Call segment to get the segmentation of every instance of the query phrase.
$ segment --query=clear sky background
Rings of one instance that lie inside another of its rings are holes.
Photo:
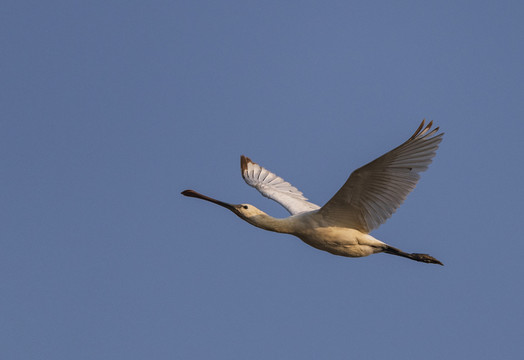
[[[0,358],[7,359],[517,359],[524,353],[523,183],[524,5],[518,1],[37,1],[4,0],[0,6],[0,158],[1,162],[0,241]],[[312,201],[322,206],[345,181],[351,171],[407,140],[423,118],[434,120],[446,134],[434,162],[399,211],[372,235],[405,251],[429,253],[446,264],[442,268],[384,254],[351,260],[313,249],[296,238],[255,229],[221,207],[179,195],[189,188],[231,203],[250,203],[277,217],[287,216],[286,211],[245,184],[240,176],[239,155],[245,154],[298,187]]]

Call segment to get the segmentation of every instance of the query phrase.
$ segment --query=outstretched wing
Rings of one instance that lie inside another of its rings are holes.
[[[403,144],[364,166],[354,171],[342,187],[320,210],[319,214],[332,225],[354,228],[363,232],[368,233],[382,224],[391,216],[415,187],[420,177],[419,173],[426,170],[434,157],[439,144],[442,140],[443,133],[436,135],[438,127],[431,131],[432,121],[424,128],[424,119],[416,132]]]
[[[277,202],[284,207],[287,211],[293,215],[305,212],[319,209],[320,207],[307,201],[307,198],[303,196],[302,192],[280,177],[255,163],[248,158],[242,155],[241,158],[241,170],[242,176],[247,184],[255,188],[264,196]]]

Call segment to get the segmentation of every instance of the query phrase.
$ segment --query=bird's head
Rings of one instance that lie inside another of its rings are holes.
[[[254,206],[249,204],[231,204],[217,200],[199,193],[193,190],[186,190],[180,193],[185,196],[198,198],[204,200],[208,201],[221,206],[231,211],[244,220],[249,221],[249,219],[259,215],[268,215]]]
[[[256,207],[250,204],[241,204],[239,205],[235,205],[237,208],[238,213],[239,211],[239,216],[246,219],[254,217],[260,215],[267,215],[267,214]]]

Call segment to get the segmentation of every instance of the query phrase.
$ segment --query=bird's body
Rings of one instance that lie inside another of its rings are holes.
[[[424,120],[413,136],[400,146],[353,172],[340,190],[322,207],[309,202],[300,191],[284,180],[255,163],[245,156],[241,156],[241,169],[244,180],[267,197],[278,202],[292,214],[286,218],[274,218],[250,204],[234,205],[222,202],[190,190],[182,191],[183,195],[203,199],[227,208],[244,220],[253,225],[266,230],[294,235],[312,247],[337,255],[349,257],[361,257],[383,252],[408,258],[421,262],[443,264],[427,254],[406,253],[375,238],[368,233],[389,218],[415,186],[419,178],[418,173],[425,170],[434,156],[442,137],[443,133],[435,135],[439,128],[430,131],[431,123],[424,127]]]
[[[318,249],[326,251],[335,255],[350,257],[362,257],[384,251],[386,244],[376,239],[370,235],[366,234],[354,229],[339,227],[321,227],[305,231],[297,236],[309,245]]]
[[[250,205],[243,205],[248,207],[248,211],[245,220],[253,225],[266,230],[294,235],[312,247],[329,252],[336,255],[351,257],[360,257],[383,251],[386,244],[376,239],[369,234],[365,234],[355,229],[336,226],[322,226],[325,222],[318,210],[303,213],[280,219],[272,217]]]

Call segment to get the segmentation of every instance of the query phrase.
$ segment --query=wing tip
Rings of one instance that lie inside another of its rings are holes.
[[[241,173],[243,178],[245,179],[247,177],[245,176],[247,173],[249,164],[257,165],[259,165],[254,162],[248,157],[244,155],[241,155],[240,161],[241,169]]]
[[[416,137],[422,129],[423,128],[425,123],[425,119],[423,119],[421,123],[417,129],[410,138],[409,140],[411,140],[415,138],[416,138]]]
[[[246,171],[249,163],[253,163],[250,158],[247,157],[243,155],[241,155],[240,161],[241,166],[241,170],[242,174]]]
[[[427,138],[435,134],[439,131],[440,127],[436,127],[431,131],[429,131],[433,125],[433,120],[431,120],[425,127],[425,119],[423,119],[421,123],[417,129],[410,138],[409,140],[413,140],[417,138],[423,138],[421,137]],[[443,134],[443,133],[439,134],[437,135],[439,136]]]

